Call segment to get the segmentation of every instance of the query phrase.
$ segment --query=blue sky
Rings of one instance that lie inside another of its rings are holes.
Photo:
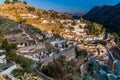
[[[72,12],[73,13],[82,12],[86,13],[87,12],[92,8],[95,6],[100,5],[108,4],[113,5],[118,3],[119,1],[120,3],[120,0],[25,0],[27,1],[29,5],[43,9],[48,10],[55,10],[61,12]],[[0,0],[1,5],[2,4],[4,0]]]

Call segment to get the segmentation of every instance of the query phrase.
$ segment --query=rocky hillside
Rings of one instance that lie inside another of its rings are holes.
[[[58,32],[59,26],[58,22],[57,22],[58,20],[67,19],[72,19],[72,15],[67,13],[63,13],[57,12],[53,10],[49,10],[49,11],[44,10],[33,7],[30,6],[21,2],[17,2],[13,3],[5,4],[0,5],[0,22],[3,24],[0,24],[0,26],[4,27],[4,26],[9,28],[11,29],[17,25],[19,21],[20,22],[24,22],[22,23],[27,24],[38,28],[43,31],[46,30],[49,32],[52,32],[53,30],[57,32]],[[11,26],[12,23],[13,25],[13,27],[9,27]]]
[[[12,19],[15,19],[16,13],[19,14],[32,14],[38,16],[40,17],[38,18],[51,19],[49,18],[54,19],[58,18],[56,19],[61,18],[59,19],[66,18],[71,18],[72,16],[70,14],[62,13],[51,10],[47,11],[33,7],[30,6],[21,2],[14,2],[16,3],[4,4],[0,5],[0,16],[8,17]]]
[[[117,32],[120,36],[120,30],[119,32],[120,28],[120,3],[116,5],[113,5],[115,6],[109,5],[97,6],[92,9],[85,15],[84,14],[84,19],[96,22],[104,25],[107,30],[108,31],[113,32]]]

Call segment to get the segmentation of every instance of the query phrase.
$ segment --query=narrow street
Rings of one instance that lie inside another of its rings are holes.
[[[37,41],[31,37],[30,36],[30,35],[26,33],[26,31],[22,28],[21,27],[21,23],[20,25],[19,23],[18,28],[21,29],[23,34],[27,34],[26,35],[29,39],[30,40],[34,40],[36,43],[37,45]]]
[[[30,40],[34,40],[34,39],[30,37],[31,36],[27,34],[23,28],[21,28],[21,24],[19,24],[18,27],[20,29],[24,32],[21,33],[26,34],[29,39]]]

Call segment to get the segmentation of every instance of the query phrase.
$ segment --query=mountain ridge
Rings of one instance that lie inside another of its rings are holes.
[[[120,20],[119,22],[120,18],[120,13],[119,15],[120,11],[120,3],[119,3],[115,5],[109,5],[97,6],[91,9],[88,13],[83,16],[84,19],[99,23],[103,25],[104,27],[105,25],[106,30],[109,32],[115,32],[119,34],[120,36],[120,31],[119,33],[120,27]]]

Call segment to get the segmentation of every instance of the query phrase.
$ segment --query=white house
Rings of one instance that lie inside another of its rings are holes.
[[[50,38],[53,37],[53,34],[48,33],[46,34],[45,35],[46,38]]]
[[[25,50],[21,51],[19,51],[21,52],[17,54],[25,57],[29,59],[31,59],[35,61],[38,61],[39,59],[35,57],[35,55],[34,51]]]
[[[62,43],[66,42],[66,40],[61,40],[61,41],[58,39],[55,40],[57,41],[52,41],[50,44],[53,46],[55,46],[57,43],[58,47],[62,47]]]
[[[36,35],[36,36],[39,40],[43,39],[43,36],[39,34]]]
[[[47,20],[43,20],[42,23],[44,24],[49,22]]]
[[[65,32],[61,35],[66,39],[71,39],[75,38],[75,34],[71,32]]]
[[[21,44],[19,44],[18,43],[17,48],[20,48],[25,47],[25,43]]]
[[[40,17],[32,14],[20,14],[20,17],[25,19],[26,18],[37,18]]]
[[[66,20],[60,20],[60,22],[62,25],[65,21]]]
[[[0,50],[0,63],[7,63],[6,58],[6,54],[5,56],[6,50]]]
[[[55,23],[54,19],[53,21],[52,19],[51,23]]]
[[[80,24],[83,28],[87,25],[85,23],[80,23]]]

